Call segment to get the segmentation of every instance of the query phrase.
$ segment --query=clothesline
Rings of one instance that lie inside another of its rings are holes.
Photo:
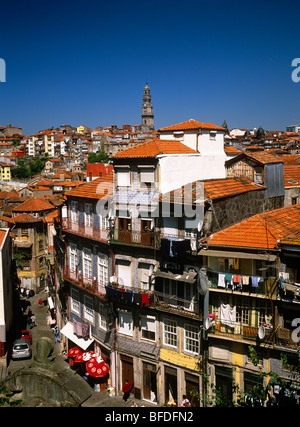
[[[106,290],[106,294],[109,300],[117,302],[122,302],[125,304],[132,305],[134,304],[142,307],[146,305],[150,308],[150,303],[149,296],[148,292],[140,290],[126,290],[122,288],[116,288],[112,286],[105,286]]]

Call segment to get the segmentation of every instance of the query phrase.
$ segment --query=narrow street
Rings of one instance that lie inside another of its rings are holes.
[[[32,313],[36,315],[36,325],[31,329],[32,341],[31,347],[32,349],[32,359],[15,360],[9,359],[9,363],[6,372],[12,374],[22,368],[31,364],[36,353],[36,344],[39,338],[43,337],[47,337],[51,338],[54,344],[54,350],[53,354],[56,358],[56,364],[61,369],[68,368],[69,366],[66,356],[62,353],[63,347],[61,343],[55,344],[55,341],[53,333],[50,327],[47,323],[48,310],[47,295],[45,292],[41,292],[36,294],[28,299],[21,297],[21,301],[22,305],[27,306],[23,314],[23,319],[21,319],[20,329],[28,329],[28,325],[25,324],[28,312],[31,308]],[[151,403],[136,399],[131,395],[126,404],[122,398],[122,393],[116,396],[109,397],[106,391],[96,392],[92,389],[92,396],[82,404],[82,407],[105,407],[109,408],[122,407],[130,408],[134,401],[139,407],[157,407],[157,405]],[[44,301],[43,305],[40,308],[38,302],[40,298]]]
[[[30,330],[32,338],[32,342],[31,346],[32,352],[32,359],[27,359],[13,360],[9,356],[9,362],[7,372],[13,373],[22,368],[31,364],[36,352],[36,343],[40,337],[48,337],[52,339],[54,343],[55,341],[52,330],[47,324],[47,310],[48,312],[47,296],[45,292],[41,292],[36,294],[28,299],[20,297],[21,303],[23,307],[27,306],[23,314],[23,318],[20,323],[19,330],[25,329],[29,329],[26,320],[28,312],[31,308],[32,313],[36,315],[36,325]],[[55,356],[62,360],[62,368],[64,363],[64,357],[61,353],[62,349],[61,344],[54,344],[54,351]],[[44,303],[42,307],[39,307],[38,300],[42,299]]]

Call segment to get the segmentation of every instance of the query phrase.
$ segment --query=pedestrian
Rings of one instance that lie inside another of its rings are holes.
[[[59,342],[59,332],[57,324],[53,329],[53,331],[55,339],[55,344],[58,344]]]
[[[40,298],[38,302],[40,309],[43,305],[43,302],[41,298]]]
[[[180,404],[181,407],[190,407],[191,405],[189,399],[185,396],[187,395],[183,395],[183,398]]]
[[[26,298],[29,299],[30,293],[30,291],[27,287],[26,292]]]
[[[134,382],[133,381],[130,383],[129,384],[128,379],[126,379],[122,390],[124,394],[123,395],[123,399],[126,404],[127,402],[127,401],[130,395],[130,392]]]
[[[32,313],[31,319],[31,323],[32,327],[37,326],[36,323],[36,316],[33,314]]]
[[[134,403],[130,406],[133,407],[138,407],[137,403],[136,402],[132,402]]]

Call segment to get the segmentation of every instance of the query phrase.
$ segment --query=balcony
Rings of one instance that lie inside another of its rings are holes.
[[[196,318],[202,320],[202,311],[200,314],[200,307],[198,299],[194,297],[190,299],[185,299],[177,296],[156,291],[154,291],[154,306],[159,309],[170,312],[181,314],[185,316],[190,317]]]
[[[289,349],[300,350],[300,342],[299,338],[293,336],[293,331],[285,328],[266,328],[264,338],[260,340],[258,337],[258,332],[259,328],[247,325],[244,325],[240,322],[235,322],[233,327],[226,325],[217,320],[209,331],[210,334],[226,337],[232,337],[236,339],[255,341],[259,340],[263,344],[267,344],[271,345],[275,347],[283,347]]]
[[[115,229],[111,229],[111,242],[115,243],[144,246],[149,247],[158,248],[159,244],[159,233],[150,231],[148,232],[140,232],[125,230]]]
[[[273,279],[270,286],[267,282],[268,278],[263,278],[263,281],[258,282],[258,286],[255,287],[250,285],[238,287],[239,286],[233,286],[229,285],[225,287],[218,287],[218,273],[213,271],[207,270],[207,285],[211,290],[216,289],[222,292],[228,292],[238,294],[248,294],[261,295],[272,294],[274,291],[273,287],[277,289],[276,278],[271,278],[269,279]],[[238,275],[243,275],[239,273]],[[234,273],[229,273],[232,274]]]
[[[87,225],[83,223],[71,221],[66,218],[62,218],[62,229],[65,231],[94,240],[99,241],[104,243],[108,243],[109,237],[109,231],[106,229],[94,226],[95,225]]]
[[[104,297],[106,293],[105,289],[105,285],[101,283],[96,279],[92,277],[87,277],[85,276],[80,272],[72,270],[67,266],[63,266],[63,278],[76,285],[88,290],[96,295]]]

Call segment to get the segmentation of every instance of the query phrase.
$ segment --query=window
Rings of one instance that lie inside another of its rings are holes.
[[[141,326],[142,338],[150,340],[155,341],[156,326],[155,325],[155,317],[151,316],[146,316],[141,318]]]
[[[70,242],[69,251],[69,265],[70,271],[75,272],[77,271],[78,265],[77,247],[78,246]]]
[[[92,254],[90,249],[84,248],[83,249],[83,276],[86,278],[92,278]]]
[[[216,140],[216,131],[210,131],[209,135],[209,139],[212,140]]]
[[[164,319],[163,326],[163,341],[164,345],[170,346],[173,347],[177,347],[177,322],[172,320]]]
[[[108,282],[108,258],[107,256],[100,253],[98,253],[98,279],[100,283],[106,285]]]
[[[260,183],[262,183],[263,177],[263,169],[262,167],[259,167],[255,168],[255,182]]]
[[[195,354],[199,354],[199,328],[191,325],[185,324],[184,335],[184,346],[185,350],[191,352]]]
[[[93,216],[92,217],[93,211],[93,209],[92,204],[88,203],[85,203],[85,211],[84,215],[85,219],[85,225],[88,226],[92,226],[92,222]]]
[[[154,173],[154,169],[152,168],[144,168],[140,170],[140,182],[143,184],[153,183],[155,182]]]
[[[130,336],[133,336],[133,324],[132,313],[128,312],[119,312],[119,333]]]
[[[109,309],[105,308],[104,304],[100,303],[99,304],[99,327],[104,330],[106,330],[108,329],[109,321],[109,317],[108,310]]]
[[[93,302],[92,298],[89,297],[85,295],[84,298],[84,318],[93,324],[94,318]]]
[[[79,292],[76,290],[72,288],[71,289],[71,311],[75,312],[76,314],[80,314],[80,307],[79,296]]]
[[[298,203],[298,197],[291,197],[291,204],[294,205]]]
[[[44,249],[44,241],[43,240],[39,240],[38,243],[38,249],[39,251],[43,251]]]
[[[123,286],[131,287],[131,262],[126,260],[119,260],[118,258],[117,263],[117,273],[119,281],[121,278],[122,280],[122,286],[125,285]]]
[[[73,200],[71,202],[71,215],[70,215],[72,223],[73,222],[78,222],[78,202]]]
[[[241,303],[236,305],[236,322],[241,322],[242,325],[246,325],[246,326],[250,324],[250,311],[249,302],[246,298],[242,298],[242,299]]]
[[[117,186],[120,187],[129,187],[130,185],[130,171],[126,169],[127,170],[118,170],[117,173]]]

